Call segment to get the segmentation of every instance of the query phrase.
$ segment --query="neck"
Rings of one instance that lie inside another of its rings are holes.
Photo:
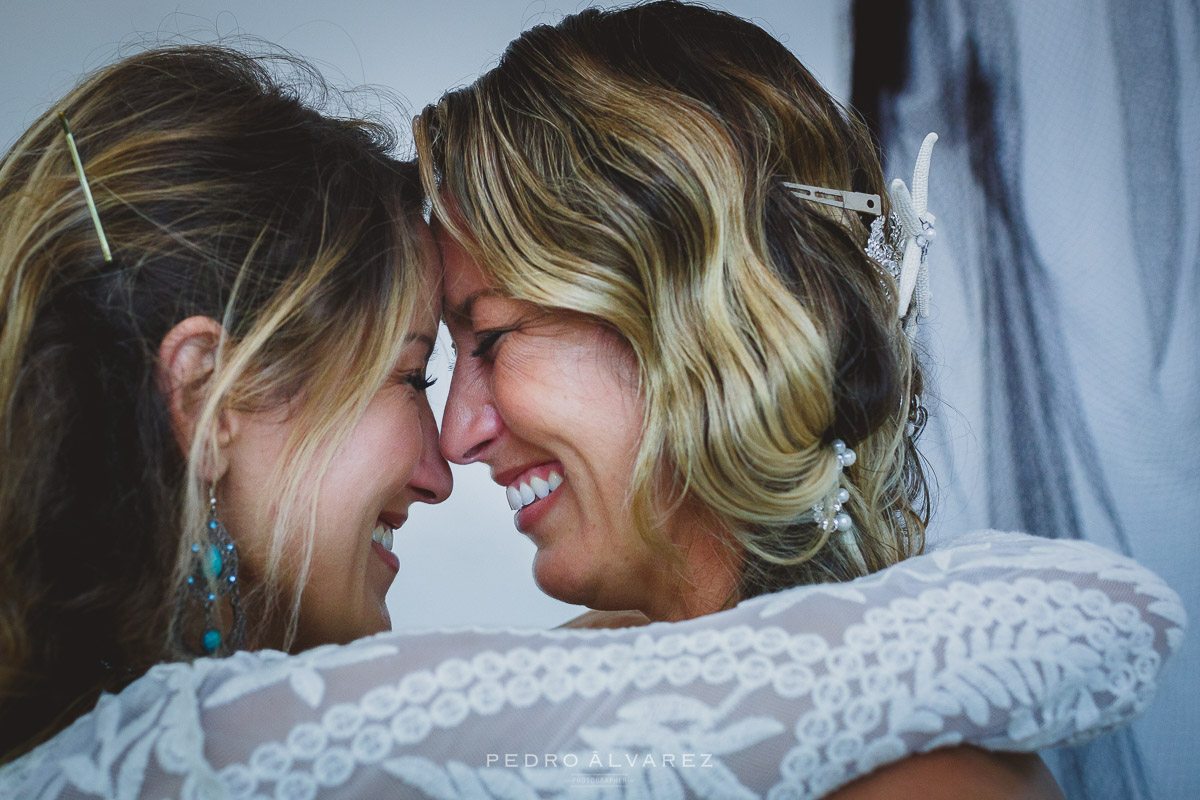
[[[640,609],[653,621],[678,621],[695,618],[733,607],[740,599],[738,592],[741,556],[725,543],[728,534],[718,534],[706,528],[699,528],[697,532],[675,546],[679,548],[683,561],[680,568],[664,577],[663,585],[648,598],[647,608]]]

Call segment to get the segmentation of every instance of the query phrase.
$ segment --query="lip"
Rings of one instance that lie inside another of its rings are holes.
[[[395,554],[383,547],[381,543],[373,541],[371,543],[373,551],[393,573],[398,573],[400,565],[399,559]]]
[[[378,520],[387,524],[394,529],[398,529],[403,526],[407,519],[407,514],[402,512],[384,512],[379,515]]]
[[[381,543],[371,540],[372,549],[393,573],[398,572],[400,564],[399,559],[394,553],[387,550]],[[377,520],[393,528],[393,533],[397,530],[406,522],[407,514],[403,512],[382,512]]]

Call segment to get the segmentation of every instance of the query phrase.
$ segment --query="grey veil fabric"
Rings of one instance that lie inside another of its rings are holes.
[[[1133,556],[1180,588],[1187,609],[1200,606],[1200,247],[1200,7],[1182,0],[1028,3],[1015,0],[933,0],[919,3],[855,3],[855,104],[876,125],[889,160],[886,174],[904,177],[925,131],[939,132],[930,187],[930,208],[938,217],[939,241],[930,253],[934,314],[922,331],[938,394],[923,448],[940,483],[933,538],[982,526],[1013,527],[1049,537],[1089,539]],[[1162,696],[1139,724],[1083,746],[1043,754],[1070,798],[1183,798],[1200,793],[1200,763],[1193,750],[1200,723],[1200,643],[1193,637],[1164,679]]]

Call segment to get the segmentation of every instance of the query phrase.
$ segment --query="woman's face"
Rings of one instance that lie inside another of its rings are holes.
[[[662,559],[636,534],[628,501],[634,462],[645,408],[637,389],[636,364],[624,344],[602,327],[582,319],[549,314],[533,305],[493,294],[473,258],[441,230],[438,236],[445,268],[444,313],[457,353],[441,434],[442,454],[455,463],[487,462],[495,482],[506,489],[494,501],[516,509],[515,526],[538,546],[532,572],[541,589],[557,599],[600,609],[640,609],[656,619],[671,616],[662,606],[677,588],[666,585],[676,573],[662,569]],[[678,544],[668,525],[667,537]]]
[[[437,330],[437,303],[419,312],[390,378],[371,400],[364,414],[333,456],[319,490],[316,509],[317,523],[310,570],[302,594],[296,649],[353,639],[391,629],[385,597],[400,565],[390,550],[393,530],[403,525],[413,502],[441,503],[451,491],[451,473],[438,448],[436,423],[424,392],[426,369]],[[291,434],[295,417],[283,409],[244,416],[240,421],[228,459],[229,469],[218,486],[218,513],[237,540],[249,567],[264,562],[269,544],[273,510],[264,507],[265,486]],[[436,266],[437,253],[427,232],[427,263]]]

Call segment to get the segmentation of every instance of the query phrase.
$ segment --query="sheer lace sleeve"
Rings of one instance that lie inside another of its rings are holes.
[[[55,739],[0,771],[0,796],[245,798],[388,797],[472,798],[624,797],[815,798],[906,754],[964,742],[1002,750],[1028,750],[1085,740],[1133,718],[1152,700],[1164,659],[1178,648],[1187,620],[1176,594],[1140,565],[1093,545],[985,532],[853,582],[799,588],[741,603],[736,609],[689,622],[615,631],[472,631],[388,634],[290,656],[268,651],[156,668],[117,696],[109,696]]]

